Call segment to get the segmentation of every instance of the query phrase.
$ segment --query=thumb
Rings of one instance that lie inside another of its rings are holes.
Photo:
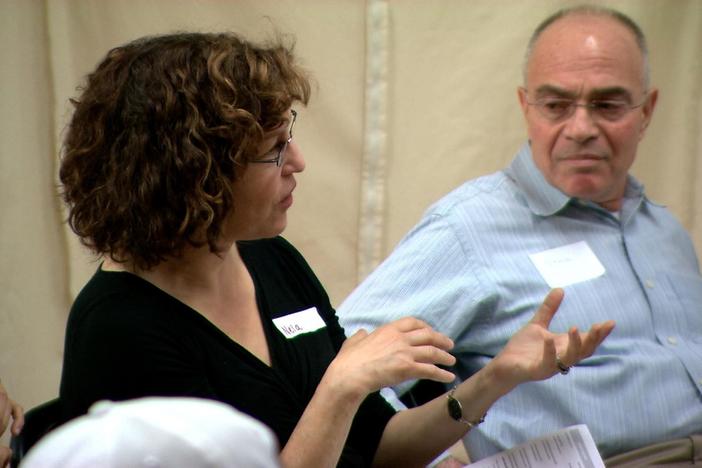
[[[344,342],[343,346],[349,345],[349,346],[361,341],[362,340],[366,337],[368,336],[368,332],[364,329],[358,329],[354,334],[347,338]]]
[[[553,317],[560,306],[564,297],[564,290],[561,288],[554,288],[548,293],[543,302],[531,320],[531,323],[543,326],[544,328],[548,328]]]

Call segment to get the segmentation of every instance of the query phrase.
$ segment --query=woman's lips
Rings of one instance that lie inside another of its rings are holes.
[[[290,207],[293,203],[293,198],[292,191],[290,194],[281,200],[280,205],[285,209]]]

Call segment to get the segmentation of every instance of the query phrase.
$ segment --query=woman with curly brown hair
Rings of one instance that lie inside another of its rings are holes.
[[[442,398],[397,414],[377,390],[413,377],[451,383],[455,375],[439,366],[452,366],[452,341],[411,316],[368,333],[361,331],[346,340],[325,291],[301,255],[282,237],[298,174],[305,168],[303,156],[292,135],[297,116],[293,103],[307,104],[311,89],[305,73],[294,61],[291,49],[280,44],[259,47],[233,34],[186,34],[143,38],[112,50],[87,79],[66,136],[60,176],[71,228],[104,261],[76,299],[68,321],[60,396],[68,419],[84,413],[93,402],[103,399],[120,400],[145,396],[195,396],[223,401],[261,420],[277,433],[283,466],[423,466],[475,425],[495,400],[521,382],[547,378],[558,372],[556,353],[570,365],[591,354],[612,328],[612,323],[598,324],[586,333],[551,334],[547,327],[562,297],[562,290],[552,292],[529,324],[519,331],[494,362]]]

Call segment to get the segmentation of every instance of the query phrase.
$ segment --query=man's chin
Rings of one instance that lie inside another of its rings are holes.
[[[578,180],[570,180],[560,189],[568,196],[580,199],[596,202],[602,198],[603,187],[590,178],[581,178]]]

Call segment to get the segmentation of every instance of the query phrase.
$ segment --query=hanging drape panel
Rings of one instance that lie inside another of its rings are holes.
[[[296,53],[315,78],[314,94],[309,107],[300,109],[295,137],[304,153],[308,167],[300,176],[285,236],[302,251],[337,305],[390,251],[430,204],[465,180],[501,169],[509,162],[527,135],[517,101],[524,49],[532,29],[550,12],[578,2],[550,0],[239,0],[0,0],[0,39],[2,58],[0,96],[0,266],[0,378],[13,396],[27,408],[52,397],[58,390],[65,321],[70,303],[97,265],[62,222],[65,216],[56,194],[56,173],[63,130],[71,111],[68,101],[86,76],[110,48],[144,35],[184,30],[207,31],[233,30],[255,40],[274,36],[277,31],[295,41]],[[653,199],[668,206],[689,230],[699,250],[702,244],[702,142],[702,2],[698,0],[623,0],[600,3],[621,9],[640,24],[650,41],[652,81],[660,90],[659,103],[633,169]]]

